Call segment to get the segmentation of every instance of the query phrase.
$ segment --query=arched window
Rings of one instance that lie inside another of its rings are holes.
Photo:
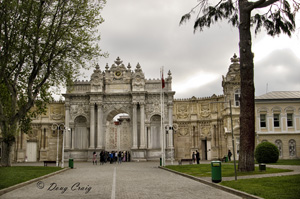
[[[276,139],[275,144],[277,147],[279,151],[279,156],[282,157],[282,141],[281,140],[277,140]]]
[[[296,144],[295,140],[291,139],[290,141],[289,139],[289,153],[290,157],[295,157],[296,155]]]

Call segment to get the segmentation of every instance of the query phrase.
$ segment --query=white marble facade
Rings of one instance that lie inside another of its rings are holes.
[[[110,68],[107,64],[103,72],[98,65],[91,77],[90,81],[75,81],[73,85],[67,88],[66,94],[64,94],[65,100],[65,126],[71,130],[66,133],[65,142],[65,159],[72,158],[76,160],[87,160],[91,158],[94,151],[98,152],[102,150],[113,151],[130,151],[133,160],[144,160],[159,159],[161,152],[161,107],[160,96],[162,87],[160,78],[156,79],[146,79],[139,63],[133,71],[129,63],[126,68],[121,60],[117,58]],[[164,100],[164,125],[172,125],[173,119],[173,98],[175,93],[171,88],[172,80],[170,70],[166,79],[165,77]],[[129,115],[130,120],[122,122],[120,125],[114,125],[113,118],[120,113],[125,113]],[[172,134],[167,134],[166,145],[166,152],[173,149]]]

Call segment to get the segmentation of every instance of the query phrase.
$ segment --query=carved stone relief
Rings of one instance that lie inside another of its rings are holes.
[[[81,115],[88,116],[89,110],[89,105],[84,103],[78,103],[80,104],[72,105],[70,107],[70,112],[71,120],[73,120],[79,115]]]
[[[119,96],[115,95],[117,96],[105,96],[104,99],[104,103],[124,103],[129,102],[127,103],[131,102],[131,97],[129,96]]]
[[[179,128],[178,137],[187,136],[189,136],[189,128],[187,127],[181,127],[183,128]]]
[[[64,110],[64,107],[62,106],[50,106],[50,118],[53,120],[60,120],[63,118],[64,112],[63,114]]]
[[[133,91],[144,91],[145,82],[146,81],[139,76],[135,76],[137,77],[133,80],[132,86],[133,84]]]
[[[202,117],[206,118],[210,116],[210,113],[209,104],[202,104],[201,107],[201,117]]]
[[[189,115],[188,110],[188,105],[186,104],[182,104],[178,105],[177,111],[177,115],[178,119],[187,119]]]
[[[201,136],[208,136],[210,133],[210,127],[206,126],[208,127],[202,127],[201,130]]]

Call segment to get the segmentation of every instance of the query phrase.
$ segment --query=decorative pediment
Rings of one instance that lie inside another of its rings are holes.
[[[114,64],[109,68],[108,64],[107,66],[106,64],[105,77],[105,82],[107,85],[120,84],[128,84],[130,83],[131,75],[132,73],[130,64],[129,63],[126,70],[126,68],[122,61],[118,56],[115,62],[114,60]],[[109,88],[107,89],[112,90],[116,89],[118,90],[120,89],[119,87],[121,86],[109,86],[105,88]],[[126,85],[126,89],[124,88],[125,89],[122,88],[121,90],[127,91],[130,85]]]

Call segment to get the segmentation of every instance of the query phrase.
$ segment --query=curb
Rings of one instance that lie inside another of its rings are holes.
[[[164,167],[158,166],[158,168],[163,169],[170,172],[186,177],[199,182],[213,187],[236,195],[246,199],[263,199],[263,198],[249,194],[245,192],[244,192],[234,189],[224,186],[214,183],[204,180],[200,178],[195,177],[190,175],[178,172]]]
[[[6,193],[22,187],[26,185],[30,184],[34,182],[39,181],[41,180],[52,176],[63,172],[68,170],[71,168],[65,168],[63,169],[58,171],[36,178],[20,183],[9,187],[4,189],[0,190],[0,196]]]

